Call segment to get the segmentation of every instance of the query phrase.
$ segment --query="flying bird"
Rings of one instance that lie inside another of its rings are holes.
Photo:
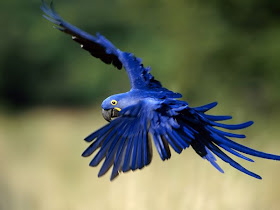
[[[142,168],[150,164],[152,157],[152,140],[163,162],[171,157],[170,146],[176,153],[181,153],[185,148],[192,147],[198,155],[210,162],[217,170],[223,173],[222,169],[217,163],[216,156],[238,170],[257,179],[261,179],[260,176],[246,169],[228,155],[229,153],[233,155],[248,161],[255,162],[245,154],[267,159],[280,160],[280,156],[266,153],[258,151],[240,144],[233,141],[232,138],[245,138],[245,135],[232,133],[231,130],[237,130],[246,128],[252,125],[252,121],[245,122],[240,124],[225,124],[220,122],[233,118],[230,116],[218,116],[206,114],[206,112],[216,106],[217,102],[212,103],[198,107],[190,107],[187,102],[179,99],[183,96],[179,93],[176,93],[163,87],[160,82],[155,79],[150,72],[151,68],[143,65],[141,59],[136,57],[131,53],[122,51],[114,46],[111,42],[99,33],[93,36],[63,20],[54,9],[52,2],[49,7],[43,0],[41,8],[44,13],[44,17],[56,25],[55,28],[67,34],[71,35],[73,40],[80,44],[81,48],[87,51],[93,56],[100,59],[107,64],[111,64],[119,70],[124,68],[128,76],[130,82],[131,88],[128,92],[113,95],[105,99],[101,104],[103,118],[109,122],[103,127],[86,137],[85,141],[90,143],[87,149],[83,152],[82,156],[87,157],[91,155],[96,151],[96,153],[89,165],[96,166],[103,160],[104,160],[97,177],[103,176],[112,166],[111,180],[117,177],[119,173]]]

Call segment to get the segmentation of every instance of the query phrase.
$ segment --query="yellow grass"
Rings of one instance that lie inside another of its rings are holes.
[[[88,144],[82,140],[88,134],[105,123],[102,118],[99,110],[92,110],[82,111],[46,109],[42,110],[35,110],[12,116],[4,113],[0,114],[0,209],[7,210],[85,210],[95,209],[100,210],[118,209],[122,210],[167,209],[180,209],[237,210],[280,209],[280,162],[255,158],[256,163],[247,163],[241,161],[245,166],[261,175],[263,180],[254,179],[239,172],[224,163],[219,162],[226,174],[222,174],[215,170],[206,160],[202,160],[191,148],[178,155],[173,152],[170,160],[162,162],[154,149],[154,158],[151,165],[139,171],[122,174],[113,182],[109,182],[109,174],[101,178],[97,178],[98,168],[92,168],[88,166],[90,159],[82,158],[81,154]],[[280,140],[276,130],[273,136],[268,134],[263,135],[261,131],[255,130],[255,134],[249,136],[250,141],[244,144],[269,152],[280,154]]]

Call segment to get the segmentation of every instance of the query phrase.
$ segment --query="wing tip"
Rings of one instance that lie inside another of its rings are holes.
[[[98,165],[98,163],[95,159],[95,157],[89,164],[90,167],[94,167]]]
[[[44,18],[45,18],[50,21],[57,25],[60,25],[60,21],[62,21],[61,17],[58,14],[55,9],[53,1],[52,0],[49,6],[48,5],[45,1],[46,0],[41,0],[42,4],[41,3],[40,9],[45,13]]]
[[[253,173],[249,175],[251,175],[251,176],[257,179],[262,180],[262,177],[257,174]]]
[[[110,181],[113,181],[119,174],[119,172],[118,171],[114,171],[113,169],[110,179]]]
[[[96,138],[98,134],[96,130],[95,132],[94,132],[90,134],[86,137],[83,139],[87,142],[91,142]]]
[[[85,138],[83,139],[87,142],[90,142],[94,139],[90,137],[92,136],[90,135]]]
[[[87,152],[87,150],[85,150],[81,155],[82,157],[86,157],[90,156]]]
[[[254,124],[254,121],[248,121],[247,124],[248,122],[248,127]]]

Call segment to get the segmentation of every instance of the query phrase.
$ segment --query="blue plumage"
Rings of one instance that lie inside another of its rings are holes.
[[[41,8],[45,14],[44,17],[55,24],[57,29],[68,34],[72,35],[72,39],[80,44],[82,48],[86,50],[95,57],[100,59],[107,64],[111,64],[121,70],[123,66],[126,71],[130,80],[131,88],[129,92],[119,94],[111,96],[104,100],[101,106],[103,117],[110,122],[103,127],[89,135],[85,140],[92,144],[83,152],[82,156],[85,157],[92,155],[97,149],[98,151],[90,162],[90,166],[96,166],[105,158],[98,175],[99,177],[103,175],[112,167],[111,181],[121,172],[126,172],[131,170],[142,169],[144,166],[149,165],[152,159],[152,139],[157,150],[162,160],[170,159],[171,155],[170,146],[175,152],[180,153],[186,148],[190,146],[195,150],[198,155],[207,160],[218,170],[223,173],[223,171],[217,163],[216,156],[242,172],[259,179],[262,177],[244,168],[234,160],[227,155],[226,152],[248,161],[252,162],[254,161],[241,153],[268,159],[280,160],[280,156],[266,153],[249,148],[233,141],[228,138],[245,138],[245,135],[232,133],[218,128],[229,130],[238,130],[246,128],[252,125],[252,121],[234,125],[230,124],[224,124],[219,122],[231,119],[231,116],[216,116],[205,113],[216,106],[216,102],[202,106],[193,108],[189,107],[187,102],[182,101],[177,99],[182,97],[180,93],[175,93],[163,87],[150,73],[150,67],[144,67],[141,60],[130,53],[119,50],[113,44],[100,34],[93,36],[68,23],[61,18],[55,11],[51,3],[50,9],[43,0]]]

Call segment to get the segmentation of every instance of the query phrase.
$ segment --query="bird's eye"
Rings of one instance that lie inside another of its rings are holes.
[[[117,101],[116,100],[112,100],[111,103],[111,104],[115,106],[116,104],[117,106]]]

